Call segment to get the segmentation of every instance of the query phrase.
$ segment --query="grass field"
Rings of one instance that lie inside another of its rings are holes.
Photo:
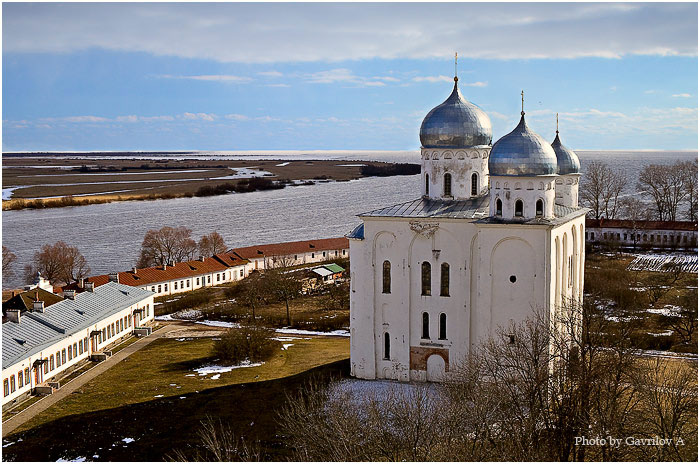
[[[215,374],[201,376],[192,370],[215,362],[211,357],[211,350],[214,342],[212,338],[172,339],[159,339],[124,360],[84,386],[73,395],[61,401],[18,428],[18,432],[30,429],[65,416],[87,413],[150,401],[162,397],[178,399],[183,396],[221,386],[269,380],[294,375],[324,364],[335,362],[349,357],[349,339],[341,337],[288,337],[296,339],[280,342],[291,345],[261,366],[241,368],[222,373],[217,379]]]

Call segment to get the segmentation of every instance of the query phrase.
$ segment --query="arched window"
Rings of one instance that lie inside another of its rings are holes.
[[[445,313],[441,313],[439,319],[439,339],[444,341],[447,337],[446,336],[446,317],[447,317]]]
[[[502,216],[502,201],[499,199],[497,199],[496,202],[496,215],[498,216]]]
[[[448,263],[442,263],[441,267],[440,296],[449,296],[449,273],[450,267]]]
[[[49,359],[50,359],[50,370],[54,370],[55,368],[55,362],[54,355],[52,354]]]
[[[390,337],[388,333],[384,333],[384,359],[389,361],[390,357]]]
[[[452,194],[452,181],[451,174],[447,172],[444,176],[444,196],[451,196]]]
[[[429,315],[427,312],[423,312],[422,315],[422,339],[428,339],[430,338],[429,331]]]
[[[472,196],[476,196],[478,191],[478,177],[477,173],[473,173],[471,177],[471,194]]]
[[[387,294],[391,292],[391,266],[389,261],[385,260],[383,263],[383,275],[382,286],[383,288],[382,292]]]
[[[515,216],[518,217],[522,217],[523,215],[523,204],[522,200],[517,200],[515,203]]]
[[[431,296],[431,266],[429,262],[423,262],[421,268],[421,276],[422,284],[421,288],[422,288],[421,294],[425,296]]]
[[[428,196],[429,194],[429,174],[426,173],[425,178],[425,195]]]
[[[536,203],[536,216],[539,217],[543,216],[543,201],[540,199],[538,199]]]

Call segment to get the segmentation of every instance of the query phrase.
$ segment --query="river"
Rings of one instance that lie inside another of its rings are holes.
[[[150,229],[182,225],[192,228],[194,239],[216,230],[221,234],[229,247],[338,236],[348,233],[360,221],[355,215],[377,208],[415,199],[421,194],[419,176],[399,176],[384,178],[366,178],[354,181],[321,183],[311,186],[289,187],[279,190],[196,198],[148,201],[115,202],[107,204],[40,210],[2,211],[2,243],[17,255],[13,276],[3,279],[2,288],[20,287],[24,283],[23,268],[42,245],[60,240],[78,247],[90,265],[92,275],[130,269],[137,259],[144,234]],[[697,160],[697,152],[581,152],[580,156],[584,171],[587,164],[594,160],[602,160],[625,171],[628,177],[628,193],[634,194],[636,178],[644,164],[655,163],[663,164],[681,160]],[[278,152],[265,157],[277,159],[329,159],[367,161],[420,162],[417,152],[340,152],[323,157],[316,153]],[[217,155],[235,158],[245,155],[228,153]],[[261,159],[264,155],[254,154],[245,159]],[[216,158],[217,154],[196,155]]]

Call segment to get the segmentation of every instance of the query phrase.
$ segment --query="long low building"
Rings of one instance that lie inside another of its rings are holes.
[[[349,240],[345,237],[289,242],[253,246],[231,249],[228,253],[234,253],[249,262],[247,271],[268,269],[275,266],[276,262],[283,261],[285,265],[295,266],[310,263],[322,262],[333,259],[349,257]]]
[[[7,320],[2,325],[2,354],[3,406],[16,402],[31,393],[35,388],[72,369],[95,353],[101,352],[125,336],[154,320],[153,292],[114,282],[109,282],[96,288],[93,284],[86,285],[86,291],[79,293],[69,290],[64,291],[65,299],[46,308],[43,301],[34,301],[32,311],[10,310],[6,312]]]
[[[586,239],[587,243],[622,245],[636,247],[663,248],[697,248],[697,240],[698,226],[697,222],[681,221],[641,221],[610,219],[586,219]]]
[[[199,260],[187,261],[140,269],[134,268],[130,271],[121,272],[90,277],[84,280],[83,283],[75,282],[62,288],[66,290],[82,291],[85,282],[90,282],[99,287],[111,281],[151,291],[157,296],[172,295],[190,291],[204,287],[209,287],[227,283],[242,279],[247,275],[247,261],[233,254],[224,253],[207,258],[201,256]]]

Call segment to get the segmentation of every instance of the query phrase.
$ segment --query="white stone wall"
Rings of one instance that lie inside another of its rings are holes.
[[[559,176],[556,180],[555,190],[556,194],[556,203],[566,206],[573,207],[578,207],[578,195],[580,174],[568,174]]]
[[[497,210],[496,203],[500,199],[502,203],[502,218],[508,220],[515,218],[515,203],[520,199],[523,203],[523,218],[536,218],[536,201],[542,199],[544,208],[543,213],[545,219],[554,217],[555,181],[556,176],[523,177],[517,176],[491,176],[490,207],[491,212],[494,216]]]
[[[201,288],[215,286],[240,280],[249,274],[246,265],[239,266],[231,267],[224,271],[219,271],[198,276],[186,278],[170,280],[158,283],[153,283],[140,288],[154,292],[157,296],[172,295],[187,292]],[[243,276],[239,273],[243,269]]]
[[[456,149],[421,149],[421,187],[423,196],[428,196],[433,199],[465,199],[473,197],[472,192],[472,175],[477,174],[477,196],[488,193],[488,156],[492,147],[482,147],[480,148]],[[446,172],[452,176],[452,196],[445,196],[444,179]],[[428,177],[429,191],[426,195],[425,184],[426,174]]]
[[[339,258],[348,258],[350,252],[349,247],[345,249],[322,249],[304,252],[278,256],[261,256],[258,258],[251,258],[246,266],[246,275],[253,270],[264,270],[274,267],[275,260],[283,259],[292,266],[328,261]]]
[[[697,231],[672,230],[645,229],[603,227],[603,228],[588,228],[586,239],[590,242],[599,243],[610,242],[633,246],[666,247],[678,247],[680,248],[697,246]]]

